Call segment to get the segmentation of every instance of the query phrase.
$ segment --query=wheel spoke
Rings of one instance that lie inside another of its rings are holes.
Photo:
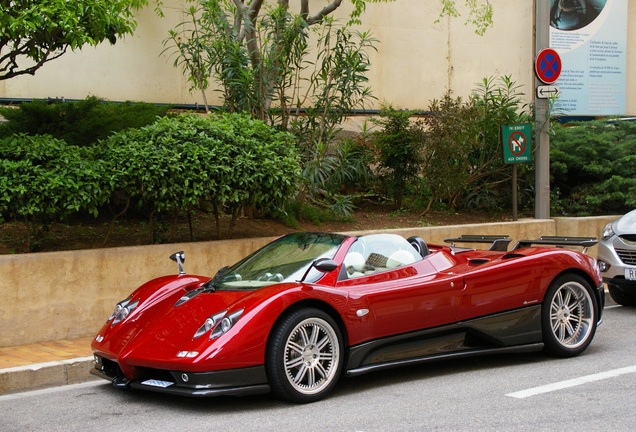
[[[320,329],[316,326],[312,326],[311,335],[310,335],[308,343],[315,345],[318,339],[320,333]]]
[[[563,324],[562,323],[558,323],[557,328],[557,336],[558,338],[562,343],[565,339],[565,328]]]
[[[314,386],[316,382],[315,375],[315,368],[311,367],[310,367],[308,368],[307,369],[307,386],[310,388]]]
[[[326,353],[320,353],[318,359],[320,362],[324,362],[333,360],[333,356],[332,353],[328,352],[324,352]]]
[[[330,344],[331,341],[330,340],[328,336],[325,336],[323,339],[316,344],[317,348],[322,352],[325,347]]]
[[[304,363],[301,363],[301,366],[294,378],[294,383],[299,384],[302,382],[308,370],[308,369]]]
[[[303,351],[303,347],[296,343],[290,340],[287,346],[288,348],[289,349],[296,352],[297,354],[302,355]]]
[[[288,370],[293,369],[303,364],[304,361],[302,357],[296,357],[286,362],[285,365]]]
[[[557,293],[556,300],[555,298],[554,306],[558,309],[562,307],[564,303],[563,298],[563,294],[562,290],[559,290]]]
[[[563,290],[565,295],[563,299],[562,300],[561,305],[565,305],[569,308],[571,308],[573,304],[572,300],[573,300],[572,292],[569,288]],[[574,301],[576,301],[576,296],[574,296]]]
[[[567,334],[570,338],[574,336],[576,332],[573,326],[572,325],[571,321],[569,321],[564,324],[564,329],[566,330]]]
[[[316,364],[315,371],[320,377],[322,379],[326,377],[327,377],[328,372],[327,371],[324,367],[322,363],[321,364],[320,362]]]
[[[307,333],[307,329],[304,327],[300,327],[299,330],[300,337],[302,338],[302,343],[305,347],[309,342],[310,338],[308,334]]]

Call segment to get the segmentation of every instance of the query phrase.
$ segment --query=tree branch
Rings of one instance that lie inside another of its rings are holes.
[[[255,0],[250,4],[249,9],[243,2],[243,0],[233,0],[237,8],[237,14],[240,15],[240,19],[245,23],[237,38],[238,41],[243,41],[249,35],[253,35],[253,30],[255,27],[256,20],[260,12],[264,0]]]
[[[315,15],[311,17],[308,16],[308,9],[307,12],[307,17],[306,21],[308,25],[312,25],[322,20],[326,16],[330,14],[334,11],[341,6],[342,0],[333,0],[330,4],[326,6],[319,12]],[[302,0],[305,1],[307,0]]]

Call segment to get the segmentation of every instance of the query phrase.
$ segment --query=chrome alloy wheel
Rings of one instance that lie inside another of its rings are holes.
[[[594,314],[594,304],[588,290],[584,286],[577,282],[573,281],[569,281],[560,286],[555,292],[550,303],[550,322],[552,332],[557,342],[565,348],[577,348],[586,342],[594,328],[595,317]]]
[[[300,322],[291,332],[285,343],[284,354],[284,367],[286,376],[293,388],[300,393],[310,395],[321,391],[333,381],[338,369],[340,353],[340,348],[337,334],[329,323],[319,317],[311,317]]]

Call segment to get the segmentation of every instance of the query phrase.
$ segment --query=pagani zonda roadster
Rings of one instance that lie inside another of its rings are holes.
[[[603,283],[594,259],[572,249],[555,246],[592,246],[596,239],[552,237],[520,241],[508,251],[511,238],[491,236],[464,236],[446,241],[451,245],[427,245],[420,237],[405,238],[392,234],[375,234],[358,237],[328,233],[295,233],[281,237],[232,266],[221,269],[213,278],[188,275],[183,271],[183,252],[171,256],[179,265],[179,274],[149,281],[119,303],[92,343],[96,363],[93,374],[112,381],[114,386],[193,396],[239,395],[268,392],[286,400],[303,403],[322,399],[332,390],[341,374],[352,376],[392,367],[471,355],[542,350],[565,358],[583,353],[593,339],[604,305]],[[462,242],[491,242],[488,251],[455,246]]]

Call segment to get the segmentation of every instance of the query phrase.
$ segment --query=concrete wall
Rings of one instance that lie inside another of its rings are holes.
[[[251,239],[90,250],[0,256],[0,347],[94,335],[111,313],[116,303],[124,298],[145,281],[166,274],[176,273],[178,267],[167,256],[182,249],[186,254],[185,270],[191,274],[213,275],[221,266],[231,264],[271,240],[270,238]],[[389,231],[406,236],[419,235],[429,243],[443,243],[444,238],[468,234],[507,234],[516,240],[537,238],[542,235],[570,235],[598,237],[604,225],[617,217],[609,216],[592,218],[559,218],[552,220],[538,220],[530,219],[513,222],[472,225],[409,228]],[[597,253],[593,247],[588,253],[594,257]]]
[[[448,88],[457,96],[466,97],[484,77],[510,75],[519,84],[529,102],[533,93],[534,59],[533,36],[534,2],[526,0],[489,0],[494,9],[494,26],[482,37],[475,35],[472,25],[465,25],[466,12],[463,1],[457,1],[463,13],[462,17],[435,22],[441,10],[440,1],[401,0],[390,3],[369,3],[363,19],[363,29],[369,29],[380,42],[377,53],[371,52],[372,68],[368,75],[376,100],[370,108],[378,108],[386,102],[397,108],[426,109],[432,99],[441,98]],[[174,58],[164,52],[163,42],[171,28],[183,20],[184,0],[164,0],[165,19],[157,17],[151,6],[139,13],[138,32],[113,46],[108,43],[68,53],[38,71],[35,76],[26,76],[0,82],[0,98],[31,98],[64,97],[68,99],[82,99],[92,94],[113,101],[133,100],[159,103],[200,104],[203,100],[198,92],[190,93],[181,71],[172,65]],[[627,55],[627,114],[636,115],[636,50],[630,49]],[[628,47],[636,47],[636,7],[630,7],[628,19]],[[352,4],[346,1],[336,16],[345,17]],[[218,94],[211,89],[207,96],[211,103],[218,103]]]

